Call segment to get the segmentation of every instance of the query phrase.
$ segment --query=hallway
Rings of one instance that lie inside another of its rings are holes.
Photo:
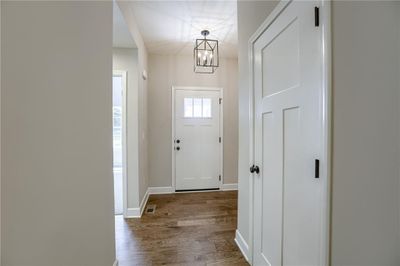
[[[147,205],[156,205],[155,214],[145,214],[139,219],[124,219],[120,216],[116,216],[116,247],[119,266],[148,265],[248,265],[234,241],[235,231],[237,224],[237,191],[226,191],[222,192],[190,193],[151,195]]]

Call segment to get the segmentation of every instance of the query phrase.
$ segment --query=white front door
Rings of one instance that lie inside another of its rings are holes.
[[[174,141],[176,190],[219,189],[221,171],[220,166],[221,145],[220,140],[220,106],[219,102],[220,96],[220,91],[206,90],[183,90],[177,89],[175,92],[175,132]]]
[[[315,25],[315,7],[321,3],[317,1],[294,1],[279,4],[282,9],[253,44],[255,124],[254,147],[255,163],[259,168],[259,174],[254,174],[253,265],[303,265],[310,266],[323,264],[323,253],[324,249],[322,223],[323,211],[325,207],[324,198],[324,181],[316,172],[317,160],[321,161],[323,150],[323,126],[322,71],[323,67],[322,28]]]

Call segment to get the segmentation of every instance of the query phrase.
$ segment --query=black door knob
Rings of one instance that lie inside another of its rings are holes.
[[[178,143],[179,145],[180,141],[179,139],[175,141],[177,142],[175,143]]]
[[[250,172],[252,173],[256,172],[254,173],[259,174],[260,171],[258,166],[254,165],[253,164],[250,168]]]
[[[178,150],[179,152],[180,148],[179,146],[175,148],[177,149],[175,150]]]

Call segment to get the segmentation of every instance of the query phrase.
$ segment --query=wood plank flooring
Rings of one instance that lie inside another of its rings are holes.
[[[226,191],[222,192],[184,193],[158,195],[151,195],[147,205],[156,205],[156,210],[154,214],[145,214],[139,219],[125,219],[121,216],[116,216],[116,249],[119,266],[148,265],[186,265],[195,266],[199,265],[220,266],[248,265],[234,241],[237,218],[237,191]]]

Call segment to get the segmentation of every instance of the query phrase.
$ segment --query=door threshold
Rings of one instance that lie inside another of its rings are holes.
[[[221,189],[219,188],[210,188],[208,189],[191,189],[179,190],[175,190],[175,192],[180,193],[196,192],[209,192],[218,191]]]

